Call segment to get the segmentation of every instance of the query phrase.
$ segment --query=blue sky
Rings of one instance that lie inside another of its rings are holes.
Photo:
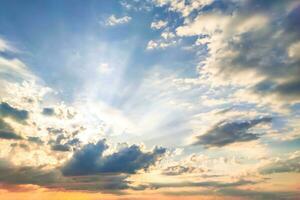
[[[31,189],[38,194],[44,189],[51,193],[62,189],[67,192],[57,197],[63,199],[64,195],[88,195],[101,195],[108,199],[117,199],[122,197],[147,199],[153,195],[159,199],[173,199],[179,194],[189,199],[203,198],[238,199],[257,199],[263,198],[292,199],[299,196],[299,182],[289,179],[299,177],[300,85],[300,55],[299,2],[295,0],[280,1],[242,0],[157,0],[33,1],[4,1],[0,2],[0,145],[3,150],[0,154],[0,189],[7,199],[18,199],[10,192],[33,186],[39,189]],[[23,175],[19,173],[23,166],[27,167]],[[52,197],[42,193],[45,199]],[[10,176],[3,176],[9,172]]]

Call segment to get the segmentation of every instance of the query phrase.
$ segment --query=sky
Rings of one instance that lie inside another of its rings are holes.
[[[300,199],[300,0],[294,0],[71,0],[51,0],[40,1],[0,0],[0,198],[7,200],[136,200],[160,199],[164,200],[235,199],[239,200],[258,199]]]

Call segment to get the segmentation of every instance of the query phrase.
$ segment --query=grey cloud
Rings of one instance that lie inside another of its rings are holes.
[[[166,188],[172,188],[191,187],[200,187],[219,188],[234,187],[248,185],[252,185],[257,183],[257,182],[245,180],[237,180],[239,181],[231,182],[224,182],[212,181],[194,182],[187,182],[169,183],[154,183],[150,184],[150,187],[153,189]]]
[[[288,172],[300,172],[300,156],[297,156],[292,158],[281,160],[275,161],[264,166],[259,169],[260,173],[265,174],[281,173]]]
[[[125,193],[121,190],[130,189],[143,189],[143,187],[135,186],[130,186],[131,182],[126,180],[128,177],[128,175],[120,174],[106,174],[87,176],[80,176],[64,177],[59,169],[51,169],[47,170],[43,168],[43,166],[38,167],[26,166],[18,166],[14,165],[9,161],[5,159],[0,159],[0,185],[3,184],[10,186],[10,188],[15,188],[12,186],[17,186],[21,184],[32,184],[42,186],[42,187],[58,189],[89,191],[101,192],[119,194]]]
[[[255,85],[252,89],[253,91],[262,95],[271,94],[275,94],[285,99],[298,99],[300,96],[300,80],[294,79],[278,84],[274,81],[266,80],[262,81]]]
[[[40,145],[44,143],[39,137],[36,137],[30,136],[26,138],[28,139],[27,140],[30,142],[37,143],[35,144],[40,144]]]
[[[197,142],[194,142],[194,145],[202,145],[206,147],[220,147],[234,143],[239,142],[245,142],[253,140],[257,140],[260,136],[257,134],[251,133],[250,134],[249,129],[254,127],[259,124],[264,123],[270,123],[272,119],[272,118],[268,117],[265,117],[261,118],[244,121],[235,121],[231,122],[223,121],[217,124],[204,134],[196,137]]]
[[[56,144],[51,146],[51,150],[56,151],[66,152],[71,151],[71,147],[69,145],[65,144]]]
[[[37,167],[19,167],[14,165],[7,160],[1,159],[0,160],[0,182],[8,184],[33,184],[40,185],[42,186],[56,183],[61,181],[62,177],[60,177],[59,172],[60,171],[50,170],[42,170],[41,168]]]
[[[43,115],[49,116],[53,116],[55,113],[53,108],[44,108],[42,112]]]
[[[0,138],[2,139],[6,139],[11,140],[9,139],[14,140],[22,140],[23,138],[19,135],[15,133],[10,131],[0,130]]]
[[[47,130],[49,134],[55,134],[64,133],[65,132],[64,129],[60,128],[57,128],[49,127],[45,130]]]
[[[10,125],[5,122],[1,119],[0,120],[0,138],[3,139],[17,140],[21,140],[23,139],[20,135],[16,134]]]
[[[103,153],[108,147],[104,140],[100,140],[97,144],[89,144],[85,145],[82,149],[76,152],[70,160],[66,163],[62,169],[63,174],[68,176],[81,175],[88,175],[100,173],[134,173],[138,170],[142,169],[146,170],[158,160],[167,150],[163,148],[156,148],[151,152],[142,152],[140,148],[136,144],[129,147],[125,147],[117,152],[110,155],[104,156]]]
[[[162,174],[171,176],[175,176],[177,175],[193,173],[198,172],[204,172],[204,170],[200,168],[197,168],[192,166],[188,166],[174,165],[176,166],[171,166],[164,169],[163,170]]]
[[[15,108],[11,106],[7,103],[6,102],[2,102],[0,105],[0,117],[10,117],[16,120],[17,121],[23,121],[27,119],[28,119],[29,115],[28,111],[24,110],[22,110]]]

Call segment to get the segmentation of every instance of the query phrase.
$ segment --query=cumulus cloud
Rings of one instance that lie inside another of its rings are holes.
[[[132,18],[130,16],[126,16],[118,18],[114,15],[112,15],[106,20],[105,25],[109,26],[113,26],[123,24],[125,24],[131,21]]]
[[[206,147],[220,147],[228,145],[233,143],[240,142],[245,142],[259,139],[259,135],[254,133],[249,132],[249,130],[257,125],[264,123],[270,123],[272,119],[273,118],[267,117],[263,117],[261,118],[244,121],[222,121],[218,123],[214,126],[208,131],[205,134],[197,136],[194,145],[202,145]]]
[[[113,154],[104,156],[103,153],[108,147],[104,140],[100,140],[95,144],[88,144],[78,151],[74,153],[73,157],[66,163],[62,169],[63,174],[68,176],[81,175],[85,175],[101,173],[128,173],[132,174],[139,170],[143,169],[145,170],[156,163],[167,150],[163,148],[156,148],[151,152],[143,152],[138,145],[134,145],[123,148]]]
[[[284,2],[280,1],[262,1],[248,0],[246,1],[230,1],[225,9],[220,9],[210,10],[203,12],[199,12],[194,18],[187,18],[183,25],[176,27],[176,34],[181,37],[199,36],[196,45],[205,45],[208,51],[207,56],[199,65],[200,80],[207,81],[214,85],[237,85],[249,88],[258,86],[262,82],[268,82],[272,89],[267,91],[247,90],[246,91],[259,97],[270,97],[274,102],[274,98],[282,102],[288,101],[294,103],[299,102],[300,99],[298,83],[300,70],[298,49],[299,47],[300,31],[297,24],[300,6],[296,1],[288,1]],[[245,98],[246,95],[242,95],[238,98]],[[279,21],[282,23],[275,23]]]

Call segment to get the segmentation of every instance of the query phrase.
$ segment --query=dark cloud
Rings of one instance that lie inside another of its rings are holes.
[[[5,185],[10,188],[14,188],[21,184],[31,184],[49,188],[57,189],[94,191],[101,192],[120,194],[125,193],[121,190],[130,189],[138,189],[141,187],[135,186],[130,186],[131,182],[126,180],[129,176],[122,174],[106,174],[87,176],[82,176],[64,177],[59,169],[44,169],[43,166],[38,167],[26,166],[18,166],[14,165],[9,161],[4,159],[0,159],[0,185],[6,184]]]
[[[32,142],[40,145],[44,143],[39,137],[34,137],[30,136],[26,138],[28,139],[27,140],[30,142]]]
[[[0,119],[0,139],[4,139],[17,140],[22,140],[23,138],[19,135],[15,133],[11,126],[4,121],[5,120]]]
[[[65,130],[61,128],[57,128],[49,127],[45,130],[47,130],[49,134],[55,134],[64,133],[65,131]]]
[[[212,181],[194,182],[185,182],[167,183],[154,183],[150,184],[150,187],[153,189],[166,188],[172,188],[191,187],[200,187],[219,188],[234,187],[248,185],[252,185],[257,183],[257,182],[245,180],[238,180],[240,181],[230,182],[224,182]]]
[[[18,144],[20,143],[12,143],[10,146],[14,148],[17,147],[19,147],[23,149],[28,151],[29,150],[30,150],[29,146],[26,144],[22,143]]]
[[[258,134],[250,133],[249,130],[259,124],[264,123],[270,123],[272,119],[272,118],[268,117],[264,117],[262,118],[255,119],[244,121],[235,121],[231,122],[223,121],[217,124],[204,134],[196,137],[197,141],[193,144],[196,145],[202,145],[206,147],[220,147],[234,143],[239,142],[245,142],[258,139],[259,135]]]
[[[56,144],[51,146],[51,150],[56,151],[66,152],[71,151],[71,147],[69,145],[65,144]]]
[[[9,161],[2,159],[0,159],[0,182],[8,184],[33,184],[43,186],[60,182],[62,181],[63,177],[60,176],[60,172],[56,170],[43,170],[42,168],[38,167],[28,167],[16,166],[9,162]]]
[[[27,119],[28,119],[29,115],[28,111],[24,110],[22,110],[15,108],[11,106],[7,103],[6,102],[2,102],[0,105],[0,117],[10,117],[16,120],[17,121],[23,121]]]
[[[299,80],[295,79],[278,84],[274,81],[266,80],[262,81],[257,84],[252,88],[254,92],[258,93],[262,95],[271,94],[275,94],[285,99],[298,99],[300,96],[300,78]]]
[[[291,172],[295,172],[299,173],[300,171],[300,156],[297,156],[287,159],[275,161],[264,166],[259,169],[260,173],[265,174],[280,173]]]
[[[117,152],[110,155],[104,156],[103,153],[108,147],[104,140],[100,140],[97,144],[89,144],[85,145],[82,149],[76,152],[73,156],[65,165],[62,169],[63,174],[68,176],[81,175],[88,175],[100,173],[134,173],[138,170],[142,169],[146,170],[152,165],[167,151],[163,148],[156,148],[151,152],[142,152],[139,146],[135,145],[125,147]]]
[[[197,168],[192,166],[188,166],[174,165],[175,166],[171,166],[164,169],[163,170],[162,174],[166,175],[173,176],[184,174],[187,174],[199,172],[203,172],[206,171],[200,168]]]
[[[55,113],[53,108],[44,108],[42,112],[43,115],[49,116],[53,116]]]
[[[19,140],[23,139],[22,137],[15,133],[14,132],[10,125],[5,122],[1,119],[0,120],[0,138],[3,139]]]

